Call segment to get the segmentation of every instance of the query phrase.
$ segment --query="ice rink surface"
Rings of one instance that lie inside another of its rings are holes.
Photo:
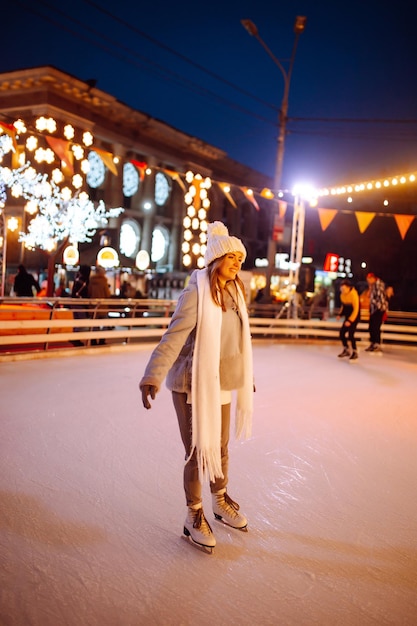
[[[169,392],[163,387],[149,412],[142,408],[137,384],[154,345],[80,352],[75,356],[0,362],[1,433],[0,572],[0,626],[270,626],[417,626],[417,349],[388,346],[382,356],[362,352],[355,364],[337,358],[339,344],[270,342],[254,341],[256,389],[253,437],[243,443],[231,438],[229,494],[239,502],[249,521],[249,533],[232,530],[213,520],[207,485],[205,489],[205,511],[219,544],[212,555],[204,554],[181,538],[186,509],[182,486],[183,451]]]

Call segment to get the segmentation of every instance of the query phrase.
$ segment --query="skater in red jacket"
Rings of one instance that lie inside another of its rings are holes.
[[[232,389],[237,391],[235,430],[237,437],[250,437],[253,406],[253,372],[250,330],[243,285],[238,273],[246,257],[246,251],[240,239],[229,235],[226,227],[219,221],[208,226],[208,238],[205,259],[206,268],[194,271],[187,286],[181,295],[169,326],[151,356],[140,384],[144,408],[151,408],[149,398],[154,399],[164,379],[171,391],[186,455],[184,470],[184,486],[187,510],[184,526],[184,535],[210,551],[216,544],[216,539],[203,511],[202,494],[202,482],[207,479],[210,484],[214,517],[237,529],[244,530],[247,526],[247,519],[227,493],[228,475],[228,450]]]

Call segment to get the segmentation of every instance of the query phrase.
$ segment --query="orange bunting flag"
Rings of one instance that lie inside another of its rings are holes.
[[[113,160],[113,154],[107,151],[102,150],[95,147],[94,146],[94,151],[99,155],[105,165],[113,174],[117,176],[118,174],[117,168]]]
[[[0,128],[2,128],[7,135],[11,137],[14,151],[18,150],[17,149],[16,134],[16,130],[13,124],[8,124],[4,122],[0,122]]]
[[[145,169],[147,168],[147,163],[145,162],[140,162],[136,160],[133,159],[129,161],[137,168],[139,172],[140,180],[143,181],[145,173]]]
[[[253,191],[247,188],[241,188],[245,196],[253,205],[258,212],[260,209],[258,204],[254,196]]]
[[[411,224],[415,218],[416,217],[412,215],[396,214],[394,217],[398,228],[402,239],[404,239],[407,232]]]
[[[282,241],[284,236],[284,230],[285,226],[284,217],[277,212],[275,212],[274,216],[273,227],[272,240],[276,242]]]
[[[17,169],[22,166],[25,162],[25,146],[23,145],[18,145],[20,146],[16,146],[16,150],[15,151],[12,155],[12,167],[13,169]]]
[[[280,200],[278,200],[279,217],[283,219],[285,216],[287,208],[287,202]]]
[[[359,228],[361,234],[363,234],[370,224],[374,218],[376,214],[377,213],[361,212],[355,212],[355,213]]]
[[[70,148],[70,143],[69,141],[56,138],[49,136],[45,136],[46,141],[50,147],[61,161],[62,165],[61,168],[63,172],[66,176],[74,176],[73,160],[74,158],[73,153]]]
[[[270,189],[266,188],[264,188],[260,193],[260,195],[264,198],[268,199],[272,199],[274,198],[274,194],[273,193]]]
[[[218,183],[223,192],[227,198],[234,208],[237,208],[237,204],[236,203],[232,197],[230,193],[230,186],[226,183]]]
[[[162,170],[175,181],[179,184],[184,193],[186,192],[186,187],[178,172],[170,170],[164,170],[166,169]]]
[[[321,226],[323,233],[331,223],[337,213],[337,210],[335,209],[318,208],[318,213]]]

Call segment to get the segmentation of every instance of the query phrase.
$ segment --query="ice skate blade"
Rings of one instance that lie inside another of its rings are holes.
[[[183,540],[190,544],[195,548],[200,551],[207,554],[213,554],[213,552],[214,548],[212,547],[203,545],[196,542],[192,539],[191,535],[186,536],[188,535],[183,534],[181,537]]]
[[[248,527],[247,525],[243,527],[237,527],[233,526],[223,519],[222,516],[218,515],[219,514],[214,513],[215,519],[220,522],[224,525],[235,530],[241,531],[244,532],[248,532]]]

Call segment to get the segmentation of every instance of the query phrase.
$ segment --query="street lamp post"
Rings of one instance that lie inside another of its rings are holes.
[[[294,30],[295,36],[292,53],[289,64],[288,70],[286,70],[281,62],[272,52],[267,45],[259,35],[256,25],[250,20],[241,20],[242,24],[249,34],[257,39],[270,57],[280,70],[284,80],[284,92],[278,117],[279,127],[279,131],[274,179],[274,188],[275,192],[279,191],[281,183],[283,164],[286,133],[286,127],[288,119],[288,102],[290,85],[294,62],[300,34],[304,31],[307,18],[304,16],[297,16],[294,25]],[[268,263],[266,273],[266,291],[270,296],[271,280],[272,274],[275,267],[276,245],[273,235],[276,208],[271,212],[270,229],[270,235],[268,243]]]
[[[299,195],[294,196],[294,202],[292,230],[292,238],[291,236],[289,283],[291,290],[288,303],[287,317],[297,319],[299,310],[299,304],[297,300],[297,292],[292,292],[293,285],[298,286],[299,282],[304,240],[305,212],[305,206],[304,199]]]

